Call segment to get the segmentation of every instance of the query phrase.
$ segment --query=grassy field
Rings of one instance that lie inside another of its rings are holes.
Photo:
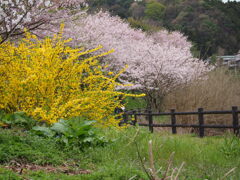
[[[125,104],[125,106],[126,110],[135,109],[146,109],[147,105],[145,100],[144,97],[139,97],[141,98],[137,97],[139,98],[133,97],[127,97],[124,102]]]
[[[149,179],[145,172],[143,166],[147,169],[150,167],[149,162],[149,155],[148,144],[149,140],[153,140],[153,148],[154,162],[156,169],[160,169],[158,176],[161,177],[164,173],[168,165],[168,160],[171,154],[175,152],[170,173],[184,162],[186,163],[180,173],[179,179],[200,180],[204,179],[213,180],[223,178],[226,173],[232,169],[236,168],[234,172],[224,179],[240,179],[240,139],[229,135],[222,137],[206,137],[201,139],[193,135],[175,135],[157,133],[151,134],[144,128],[133,128],[131,127],[124,130],[105,129],[102,133],[109,141],[107,145],[102,147],[88,148],[81,152],[78,148],[64,149],[60,148],[54,140],[31,135],[27,132],[23,132],[19,130],[0,130],[0,179],[64,179],[105,179],[121,180],[130,179]],[[27,168],[34,165],[38,165],[34,170]],[[52,171],[48,171],[49,167]]]

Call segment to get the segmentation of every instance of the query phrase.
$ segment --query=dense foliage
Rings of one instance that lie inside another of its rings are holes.
[[[119,124],[113,115],[114,109],[121,103],[117,100],[117,96],[124,93],[114,91],[117,84],[115,81],[119,74],[114,74],[106,70],[105,67],[101,66],[96,58],[101,57],[112,52],[114,50],[94,56],[88,56],[89,53],[96,51],[102,47],[86,51],[82,49],[75,49],[65,45],[70,40],[63,40],[61,34],[56,35],[52,38],[46,38],[40,41],[36,36],[26,33],[27,37],[23,39],[17,44],[7,42],[0,44],[0,60],[1,58],[0,70],[1,74],[0,79],[0,108],[8,112],[22,111],[38,120],[53,123],[57,121],[61,118],[67,118],[77,116],[82,116],[92,120],[96,120],[100,124],[108,126]]]
[[[95,0],[92,5],[90,1],[90,6],[93,6],[92,9],[103,8],[108,10],[115,15],[118,15],[124,18],[131,17],[138,21],[138,25],[142,24],[143,29],[147,29],[146,26],[151,26],[153,25],[166,28],[170,30],[178,30],[188,36],[190,40],[194,42],[195,46],[194,50],[196,54],[195,55],[204,59],[212,55],[217,54],[223,55],[224,54],[235,54],[240,48],[239,42],[240,38],[240,2],[236,2],[236,1],[224,3],[218,0],[182,0],[178,1],[174,0],[155,0],[154,4],[159,3],[165,6],[164,12],[161,18],[161,14],[156,20],[156,16],[149,16],[146,12],[149,12],[149,8],[148,8],[153,1],[140,1],[128,0],[128,7],[123,3],[127,0],[111,1],[105,1]],[[155,5],[149,13],[156,15],[162,11],[156,11],[157,7]],[[119,7],[114,9],[113,7]]]
[[[105,8],[109,11],[120,16],[121,17],[126,18],[131,15],[130,14],[128,11],[128,9],[130,6],[134,1],[134,0],[101,0],[88,0],[87,2],[89,3],[90,11],[95,11],[96,9]]]
[[[157,21],[161,20],[164,13],[165,7],[165,6],[160,3],[156,1],[150,1],[150,2],[146,4],[146,8],[144,12],[146,17],[146,18],[151,19]]]

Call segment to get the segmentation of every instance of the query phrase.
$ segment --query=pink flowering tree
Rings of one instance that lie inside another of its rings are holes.
[[[101,51],[107,51],[114,48],[115,52],[110,55],[107,59],[103,59],[103,63],[110,64],[110,68],[116,72],[116,73],[127,65],[128,67],[124,73],[120,76],[119,80],[125,84],[132,84],[132,86],[116,87],[120,89],[137,90],[145,93],[148,104],[150,108],[159,108],[165,95],[178,86],[190,82],[211,70],[211,68],[201,60],[194,58],[190,52],[191,44],[180,32],[172,32],[170,33],[165,30],[149,35],[139,30],[131,28],[128,23],[118,17],[113,17],[105,12],[100,12],[96,14],[89,15],[81,11],[70,14],[66,8],[60,12],[62,14],[61,18],[57,18],[44,26],[45,27],[35,32],[40,36],[49,35],[49,28],[52,31],[58,31],[59,24],[63,22],[65,23],[64,37],[74,39],[71,43],[72,46],[83,46],[90,49],[96,47],[100,44],[104,47]],[[57,12],[53,14],[57,17]]]
[[[111,17],[108,13],[100,12],[96,14],[83,16],[75,20],[66,22],[65,36],[73,38],[72,45],[83,46],[87,46],[87,48],[96,47],[100,43],[104,47],[103,51],[104,51],[114,48],[115,52],[110,55],[108,59],[104,59],[104,62],[110,64],[110,68],[116,70],[116,72],[128,65],[128,67],[124,73],[120,77],[120,81],[126,84],[132,84],[132,86],[118,87],[120,89],[128,89],[137,90],[145,93],[150,108],[159,108],[165,95],[178,86],[189,82],[211,70],[211,68],[201,60],[194,58],[190,52],[191,44],[180,32],[172,32],[170,33],[165,30],[149,35],[139,30],[130,28],[129,24],[118,17]]]
[[[150,35],[145,33],[140,30],[130,28],[129,24],[118,17],[111,17],[108,13],[100,12],[96,14],[88,15],[80,9],[79,4],[84,3],[82,0],[65,0],[61,1],[55,0],[50,1],[44,0],[37,1],[31,0],[0,0],[1,4],[1,20],[0,32],[3,41],[12,36],[16,36],[21,33],[24,27],[32,31],[37,35],[41,37],[50,35],[54,32],[58,32],[61,23],[65,24],[64,37],[73,39],[71,46],[83,46],[87,48],[96,48],[99,44],[104,47],[101,51],[107,51],[114,48],[115,52],[110,55],[107,59],[103,59],[103,63],[109,64],[109,67],[117,73],[121,69],[128,66],[125,72],[120,76],[119,80],[125,84],[132,84],[132,86],[116,87],[119,89],[137,90],[145,93],[150,108],[158,108],[162,101],[163,97],[173,89],[182,84],[189,82],[211,70],[203,61],[193,58],[190,51],[191,45],[183,35],[178,32],[174,32],[160,31]],[[17,2],[23,4],[16,7]],[[9,12],[9,8],[16,9]],[[29,2],[26,4],[23,2]]]
[[[17,37],[23,33],[24,27],[30,31],[39,30],[45,26],[43,25],[51,24],[52,21],[60,20],[64,17],[66,17],[67,12],[71,12],[69,8],[78,8],[86,4],[84,0],[64,0],[60,1],[56,0],[0,0],[0,34],[1,38],[0,43],[2,43],[9,38],[13,37]]]

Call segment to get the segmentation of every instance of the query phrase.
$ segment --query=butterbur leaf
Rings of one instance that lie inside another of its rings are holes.
[[[67,138],[64,136],[63,135],[62,139],[61,139],[64,144],[67,145],[69,144],[68,138]]]
[[[75,133],[77,137],[81,136],[89,134],[87,133],[89,132],[81,128],[80,128],[76,130]]]
[[[96,133],[95,129],[91,129],[88,131],[88,135],[95,135]]]
[[[88,126],[81,126],[76,128],[75,131],[76,135],[79,136],[86,135],[84,136],[88,136],[92,133],[89,132],[91,132],[93,127],[90,125],[86,125]]]
[[[57,122],[64,125],[68,125],[69,123],[69,122],[63,119],[61,119]]]
[[[13,122],[14,116],[13,114],[5,114],[5,116],[3,116],[2,121],[5,122],[10,122],[11,124],[12,120]]]
[[[23,127],[26,129],[31,129],[36,123],[36,121],[30,117],[28,116],[27,116],[25,112],[15,112],[11,114],[6,114],[5,112],[1,111],[0,112],[0,121],[6,124],[11,125],[15,125]]]
[[[23,123],[27,123],[27,119],[23,117],[19,114],[14,114],[14,123],[18,124]]]
[[[84,139],[83,142],[89,142],[90,143],[94,141],[94,138],[92,137],[88,137]]]
[[[84,121],[83,125],[85,126],[92,125],[97,122],[95,121]]]
[[[2,121],[3,123],[11,125],[12,123],[12,121],[6,119],[2,119]]]
[[[19,112],[14,112],[14,115],[22,116],[26,116],[26,113],[21,111],[17,111]]]
[[[52,127],[50,129],[58,133],[64,134],[68,134],[68,133],[70,130],[66,125],[60,122],[56,123],[54,123]]]
[[[32,128],[32,132],[33,132],[38,135],[43,136],[50,137],[54,137],[55,136],[55,132],[50,129],[51,128],[39,126],[36,126]]]
[[[85,148],[92,146],[99,145],[97,144],[102,145],[105,143],[104,138],[98,138],[96,128],[92,125],[97,121],[88,121],[85,119],[81,117],[74,117],[74,118],[67,120],[60,119],[57,123],[55,123],[50,127],[39,127],[37,126],[33,128],[33,131],[38,135],[44,136],[47,137],[56,138],[59,143],[64,147],[68,147],[72,148],[77,147],[81,149],[82,150]]]

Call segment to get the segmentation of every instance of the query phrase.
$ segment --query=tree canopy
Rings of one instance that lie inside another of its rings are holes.
[[[187,38],[194,43],[194,50],[197,57],[204,59],[216,54],[221,55],[236,54],[240,48],[240,44],[238,43],[240,40],[240,2],[236,2],[236,1],[224,3],[219,0],[154,0],[156,1],[148,0],[137,1],[131,0],[95,0],[90,3],[90,10],[102,8],[110,11],[114,15],[118,15],[121,17],[130,19],[130,23],[134,22],[133,26],[140,27],[144,30],[149,31],[149,28],[157,26],[159,27],[163,27],[171,31],[179,30],[185,35],[189,37]]]

